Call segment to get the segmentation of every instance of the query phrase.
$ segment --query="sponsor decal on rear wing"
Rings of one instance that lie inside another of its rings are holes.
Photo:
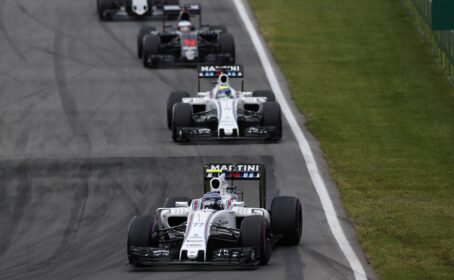
[[[237,180],[259,179],[263,170],[262,165],[258,164],[236,164],[238,165],[230,164],[209,164],[204,166],[204,178],[209,179],[221,176],[221,174],[225,176],[225,179],[239,179]]]
[[[244,72],[243,67],[240,65],[199,65],[198,70],[198,75],[199,79],[208,78],[216,78],[223,74],[227,75],[230,78],[243,78]]]

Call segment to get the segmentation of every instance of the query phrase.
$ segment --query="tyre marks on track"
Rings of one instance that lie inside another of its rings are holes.
[[[20,80],[9,73],[5,72],[0,70],[0,75],[5,77],[13,81],[19,85],[23,87],[27,86],[26,85],[26,83]]]
[[[10,0],[4,0],[0,2],[0,29],[4,35],[4,37],[13,50],[20,59],[21,60],[28,66],[28,62],[26,58],[21,51],[17,45],[13,40],[10,35],[6,27],[5,22],[5,7],[7,3]]]
[[[325,269],[325,273],[328,275],[336,275],[338,278],[335,279],[344,280],[349,280],[348,272],[351,271],[351,267],[341,263],[317,251],[310,248],[305,248],[305,254],[309,254],[312,258],[318,261],[318,263],[324,264],[323,266]],[[326,271],[331,271],[329,272]]]
[[[60,98],[61,103],[70,126],[72,130],[80,144],[84,154],[91,154],[91,142],[84,123],[81,119],[79,109],[77,105],[76,101],[70,90],[68,86],[67,79],[65,63],[64,59],[59,56],[54,56],[54,69],[57,87]],[[63,37],[61,33],[57,32],[55,34],[54,48],[57,53],[63,49]]]
[[[65,32],[59,28],[50,25],[43,21],[39,18],[35,16],[18,0],[16,0],[15,3],[20,11],[26,16],[44,28],[54,33],[59,33],[68,39],[78,42],[82,43],[85,45],[97,50],[112,54],[118,58],[124,58],[126,57],[123,52],[121,53],[117,53],[108,48],[103,47],[92,43],[89,39],[85,39]],[[5,0],[3,1],[9,1]]]
[[[112,40],[128,53],[129,57],[136,61],[140,66],[142,61],[138,59],[137,55],[129,46],[125,44],[123,40],[116,35],[108,25],[108,23],[102,22],[99,21],[99,24],[104,32],[111,37]],[[170,89],[174,89],[178,88],[179,84],[163,75],[160,70],[155,70],[157,71],[150,71],[150,75],[155,76],[164,84]],[[139,22],[137,25],[137,33],[141,25]]]
[[[81,179],[81,182],[77,182],[73,187],[75,190],[73,198],[73,204],[68,222],[64,231],[62,239],[58,248],[54,254],[45,262],[49,264],[66,253],[73,242],[79,230],[79,225],[83,218],[84,218],[87,200],[89,196],[89,189],[88,178],[87,174],[90,174],[92,169],[89,163],[80,166],[78,171],[76,177]]]
[[[8,212],[9,205],[13,208],[6,223],[2,227],[0,238],[0,257],[2,257],[8,250],[11,244],[13,238],[18,238],[17,233],[19,227],[26,212],[26,210],[30,204],[31,200],[31,192],[32,188],[29,169],[27,164],[25,163],[20,165],[16,172],[16,176],[11,176],[11,169],[3,164],[0,164],[1,170],[0,178],[2,181],[0,184],[0,209],[3,213]],[[13,200],[10,194],[8,194],[6,190],[9,184],[13,184],[16,183],[15,192],[16,194]]]
[[[129,194],[125,187],[118,181],[112,173],[111,173],[107,175],[113,181],[116,192],[118,192],[118,196],[123,204],[127,209],[129,213],[129,216],[132,217],[141,213],[141,211],[139,207],[132,198]]]

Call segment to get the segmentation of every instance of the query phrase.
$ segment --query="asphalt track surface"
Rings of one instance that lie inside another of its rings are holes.
[[[0,279],[233,279],[353,279],[351,268],[330,232],[318,197],[307,172],[303,158],[289,128],[285,123],[283,140],[279,143],[175,145],[165,123],[165,103],[170,90],[178,89],[196,90],[196,72],[192,69],[145,70],[136,56],[136,33],[143,22],[100,22],[96,16],[96,0],[0,0]],[[150,213],[169,196],[200,196],[202,192],[201,167],[205,162],[225,162],[267,163],[268,196],[291,195],[299,197],[303,204],[304,232],[299,247],[277,247],[268,265],[253,269],[190,267],[147,269],[132,269],[126,265],[126,239],[129,220],[133,215]],[[247,90],[270,88],[251,42],[231,1],[203,1],[202,3],[205,23],[225,24],[236,40],[238,62],[245,66]],[[311,137],[311,143],[324,173],[343,228],[371,278],[375,278],[366,263],[357,243],[349,221],[345,216],[334,186],[326,173],[326,167],[316,143]],[[303,124],[304,118],[298,114],[299,121]],[[151,22],[158,27],[160,22]]]

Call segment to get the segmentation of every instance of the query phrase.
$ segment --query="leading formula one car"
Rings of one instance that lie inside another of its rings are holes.
[[[148,68],[184,66],[196,66],[200,63],[209,64],[230,64],[235,62],[235,46],[233,36],[228,33],[225,26],[208,25],[202,24],[201,15],[201,6],[197,4],[188,4],[181,7],[177,6],[164,6],[164,14],[168,16],[179,15],[177,25],[166,25],[164,19],[162,31],[158,31],[152,26],[142,26],[138,34],[137,43],[138,57],[142,59],[144,66]],[[191,16],[198,16],[199,20],[197,25],[191,21]]]
[[[163,9],[165,5],[179,5],[179,0],[97,0],[97,10],[100,20],[104,21],[118,19],[145,19],[158,16],[163,16]]]
[[[127,249],[129,264],[137,266],[148,266],[168,264],[208,264],[231,265],[265,265],[270,258],[273,245],[280,243],[291,245],[298,245],[302,232],[302,207],[298,198],[286,196],[276,197],[272,200],[270,211],[264,208],[266,204],[265,166],[257,164],[210,164],[205,166],[204,179],[206,192],[202,198],[190,200],[186,198],[173,198],[167,200],[165,206],[156,210],[153,215],[135,216],[130,223],[128,233]],[[260,207],[246,207],[241,198],[241,192],[232,183],[239,180],[258,180],[260,193]]]
[[[199,66],[199,73],[198,92],[196,97],[190,97],[186,91],[172,91],[167,102],[167,120],[168,128],[172,130],[172,137],[175,142],[186,142],[191,140],[236,139],[259,139],[271,141],[279,141],[282,136],[282,123],[280,106],[275,100],[273,92],[265,90],[261,90],[250,92],[244,91],[243,67],[238,65],[214,66]],[[207,80],[218,79],[215,87],[208,91],[200,91],[201,80]],[[241,90],[235,90],[230,84],[230,79],[241,80]]]

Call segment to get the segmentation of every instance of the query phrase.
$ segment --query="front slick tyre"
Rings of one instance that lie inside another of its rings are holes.
[[[157,30],[154,27],[150,26],[142,26],[139,31],[137,38],[137,50],[138,58],[142,59],[143,53],[144,38],[153,31]]]
[[[155,68],[158,66],[157,57],[159,55],[160,49],[160,37],[156,35],[151,34],[144,36],[143,45],[143,55],[142,53],[143,64],[145,68]]]
[[[182,102],[182,99],[190,96],[188,92],[184,91],[172,91],[169,96],[167,102],[167,123],[168,129],[172,129],[173,115],[173,106],[178,103]]]
[[[135,216],[131,221],[129,227],[128,234],[127,247],[127,251],[129,263],[136,266],[140,265],[132,255],[130,249],[131,246],[142,247],[159,247],[158,226],[157,216],[143,215],[145,216]]]
[[[275,131],[273,135],[267,140],[272,141],[277,141],[281,140],[282,136],[282,119],[280,107],[278,103],[274,101],[269,102],[263,103],[263,125],[266,126],[270,127],[274,127]]]
[[[261,265],[266,265],[270,259],[271,253],[270,228],[268,221],[262,216],[254,215],[256,216],[249,216],[244,218],[241,224],[240,235],[240,245],[243,247],[254,247],[258,255],[259,260]]]
[[[190,104],[184,103],[178,103],[174,105],[173,109],[172,132],[172,137],[173,141],[178,142],[186,142],[189,140],[184,138],[184,136],[180,135],[180,129],[186,127],[191,127],[192,125],[192,107]]]

